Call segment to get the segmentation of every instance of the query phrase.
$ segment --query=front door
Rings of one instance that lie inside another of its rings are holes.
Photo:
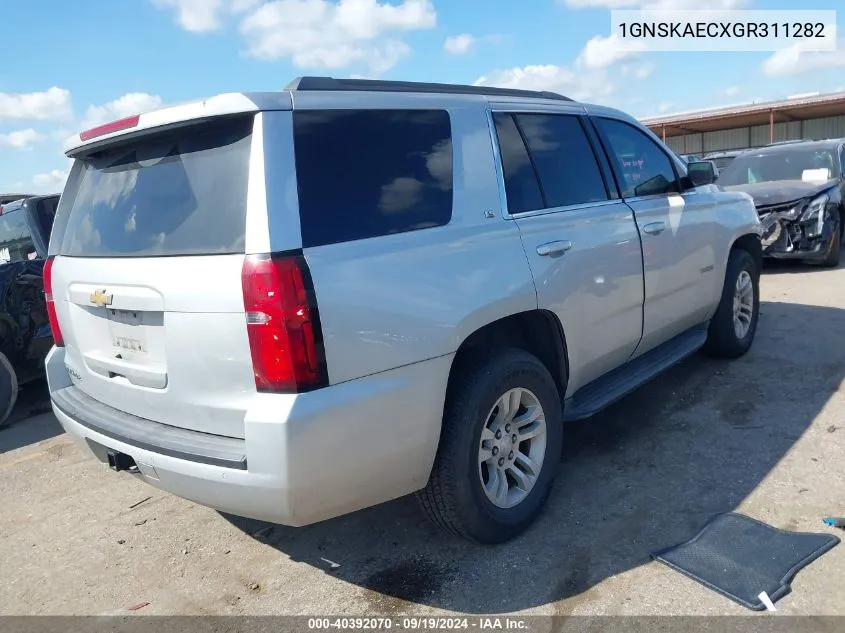
[[[635,355],[641,354],[704,321],[712,307],[715,270],[714,236],[714,200],[710,194],[692,189],[684,191],[679,174],[666,151],[644,132],[628,122],[611,118],[593,117],[594,122],[608,151],[625,202],[633,210],[642,241],[645,282],[645,292],[643,337]]]

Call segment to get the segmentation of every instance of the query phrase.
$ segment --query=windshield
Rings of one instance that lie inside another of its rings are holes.
[[[840,177],[835,152],[824,148],[807,148],[785,147],[775,152],[771,151],[756,153],[752,152],[741,155],[732,160],[730,164],[721,171],[719,177],[719,184],[724,186],[741,185],[775,181],[795,180],[811,182],[822,181]]]

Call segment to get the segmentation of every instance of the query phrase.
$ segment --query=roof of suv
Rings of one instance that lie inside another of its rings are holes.
[[[330,77],[305,76],[296,78],[281,91],[226,93],[211,97],[166,106],[105,124],[66,139],[64,148],[67,155],[73,157],[107,143],[114,137],[136,133],[155,128],[174,125],[222,115],[243,114],[268,110],[292,110],[297,92],[316,92],[400,93],[410,99],[422,98],[426,95],[442,95],[454,99],[476,100],[481,99],[531,100],[584,107],[588,106],[556,92],[455,84],[355,79],[338,79]],[[597,110],[627,115],[612,108],[593,106]]]
[[[801,147],[823,149],[828,149],[835,148],[844,143],[845,139],[838,139],[812,140],[790,142],[776,143],[755,149],[755,153],[776,153],[784,150],[788,150],[797,147]]]

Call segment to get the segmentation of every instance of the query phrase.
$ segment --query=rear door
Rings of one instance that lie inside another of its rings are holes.
[[[66,348],[65,361],[75,385],[94,399],[128,413],[167,424],[225,436],[243,437],[243,416],[255,388],[245,322],[241,277],[245,249],[248,183],[255,114],[210,120],[165,131],[154,131],[127,141],[118,141],[75,161],[60,203],[50,243],[53,291]]]
[[[632,211],[619,199],[611,180],[609,168],[595,150],[591,132],[581,116],[556,112],[500,112],[493,113],[502,161],[509,214],[518,225],[535,282],[539,308],[553,311],[559,318],[566,334],[570,371],[567,396],[586,384],[627,361],[639,342],[642,333],[643,269],[639,236]]]

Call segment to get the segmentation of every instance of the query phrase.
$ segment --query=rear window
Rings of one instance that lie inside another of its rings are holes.
[[[218,121],[142,138],[130,144],[114,147],[76,161],[59,206],[51,249],[61,255],[83,257],[137,257],[244,253],[247,189],[252,122],[253,116]]]
[[[294,136],[302,241],[305,248],[410,231],[447,224],[451,220],[453,196],[453,152],[449,113],[442,110],[322,110],[318,111],[294,111]]]
[[[20,206],[12,211],[3,213],[0,217],[0,264],[14,262],[25,261],[35,259],[37,255],[30,230],[27,223],[25,211]]]

